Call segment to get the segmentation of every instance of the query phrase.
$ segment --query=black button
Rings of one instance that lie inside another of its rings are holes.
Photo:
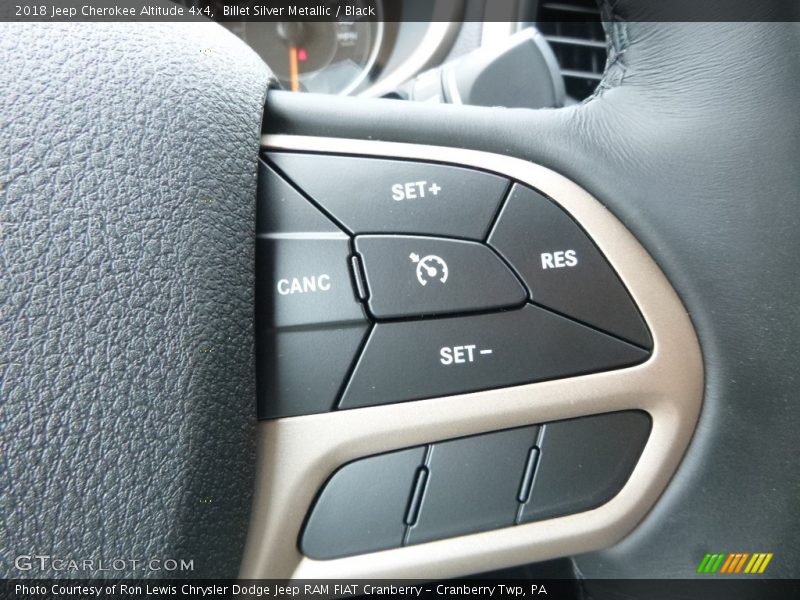
[[[651,422],[648,414],[641,411],[626,411],[545,424],[540,441],[540,453],[529,501],[523,506],[521,522],[528,522],[585,511],[600,506],[615,496],[627,481],[641,454],[650,432]]]
[[[350,244],[348,236],[268,166],[260,163],[257,254],[256,259],[259,313],[263,326],[280,327],[346,322],[365,322],[363,310],[356,297],[350,272]]]
[[[356,250],[362,255],[369,294],[369,308],[376,318],[393,318],[397,317],[473,311],[522,305],[526,301],[527,293],[512,272],[492,250],[480,243],[429,237],[401,236],[357,236],[355,243]]]
[[[536,441],[538,428],[534,426],[475,436],[434,444],[428,462],[429,473],[424,497],[416,525],[410,528],[407,540],[411,544],[514,525],[519,506],[517,499],[528,454]]]
[[[530,189],[517,184],[512,191],[489,238],[489,243],[505,257],[521,276],[528,288],[533,302],[537,303],[646,348],[653,347],[649,332],[627,291],[613,270],[588,236],[569,216],[552,202]]]
[[[406,527],[404,519],[417,469],[421,464],[425,453],[424,446],[359,460],[344,466],[336,472],[323,488],[310,513],[300,540],[300,550],[307,556],[317,559],[328,559],[398,547],[402,545]]]
[[[368,328],[366,322],[310,329],[296,328],[259,332],[259,351],[257,355],[258,415],[261,419],[328,412],[333,409],[344,380],[356,355]]]
[[[263,313],[264,321],[276,327],[356,322],[365,322],[364,310],[356,297],[350,272],[350,257],[349,239],[342,234],[326,239],[311,237],[283,237],[279,235],[272,237],[259,237],[257,245],[257,273],[259,310]]]
[[[495,314],[375,325],[339,404],[339,408],[351,408],[412,400],[552,379],[631,365],[647,360],[648,353],[642,349],[533,305],[527,305],[523,309]]]
[[[257,233],[315,233],[342,234],[342,231],[268,165],[259,159],[257,227]]]
[[[313,154],[272,153],[268,156],[280,170],[353,233],[406,233],[450,236],[483,240],[508,186],[506,179],[483,172],[452,166],[407,161]]]
[[[347,236],[304,197],[265,164],[261,163],[259,172],[258,237],[256,247],[256,297],[258,412],[260,419],[331,411],[368,328],[368,323],[361,304],[356,299],[350,274],[350,242]]]

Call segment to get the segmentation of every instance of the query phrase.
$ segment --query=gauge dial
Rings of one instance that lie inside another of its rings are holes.
[[[441,257],[434,255],[428,255],[420,259],[416,254],[411,254],[411,261],[417,263],[416,272],[417,279],[422,286],[426,286],[429,281],[434,280],[438,281],[443,284],[447,281],[449,273],[448,267],[446,263]]]
[[[347,94],[357,89],[373,68],[380,48],[384,25],[381,21],[348,20],[343,19],[329,22],[245,22],[240,34],[250,46],[258,51],[287,90],[335,94]],[[380,4],[372,0],[357,0],[354,5],[362,7],[374,6],[380,18]],[[329,0],[332,14],[336,14],[337,6],[342,0]],[[339,14],[345,14],[344,2]],[[348,0],[347,5],[353,6],[353,0]]]

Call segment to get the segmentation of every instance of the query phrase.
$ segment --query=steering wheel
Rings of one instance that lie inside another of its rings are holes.
[[[573,211],[606,209],[623,246],[592,230],[647,315],[659,302],[625,262],[629,234],[669,283],[664,298],[690,335],[673,341],[663,326],[653,327],[656,358],[663,342],[698,368],[673,375],[697,404],[660,404],[663,415],[688,410],[690,427],[680,435],[666,471],[625,526],[582,546],[554,540],[549,552],[530,552],[530,561],[569,555],[580,577],[690,577],[706,551],[772,552],[771,577],[796,577],[799,558],[800,463],[796,458],[800,413],[796,390],[800,347],[799,126],[800,28],[796,22],[655,23],[634,0],[605,3],[610,61],[595,95],[582,104],[550,111],[415,104],[401,101],[293,94],[275,89],[269,68],[242,42],[217,24],[3,24],[0,47],[3,60],[4,258],[3,460],[4,482],[3,577],[60,576],[51,559],[121,560],[118,576],[141,576],[139,561],[192,561],[192,571],[149,570],[148,576],[296,576],[296,558],[266,556],[257,538],[269,519],[256,513],[271,491],[260,479],[286,456],[274,456],[289,428],[266,438],[256,418],[254,222],[260,146],[299,148],[292,140],[325,138],[308,149],[333,152],[338,141],[386,143],[390,146],[352,146],[379,153],[432,159],[431,147],[453,151],[446,160],[478,167],[478,156],[501,156],[553,174],[589,197],[563,205]],[[517,424],[509,419],[443,429],[443,439]],[[487,569],[522,564],[524,556],[493,546]],[[423,574],[434,577],[474,574],[445,557]],[[370,574],[405,574],[389,564],[370,563]],[[325,477],[353,456],[330,458]],[[401,439],[387,435],[385,450],[401,448]],[[780,11],[783,0],[764,0],[767,10]],[[378,454],[375,439],[357,455]],[[307,503],[289,517],[302,522]],[[550,419],[575,416],[553,410]]]

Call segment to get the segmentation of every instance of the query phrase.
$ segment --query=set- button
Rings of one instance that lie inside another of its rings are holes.
[[[640,363],[648,357],[647,351],[544,309],[528,304],[522,309],[482,315],[376,324],[373,328],[340,401],[339,408],[352,408],[442,396],[559,378]]]

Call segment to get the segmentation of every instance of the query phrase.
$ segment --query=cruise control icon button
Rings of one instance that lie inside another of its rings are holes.
[[[516,277],[494,251],[482,244],[468,241],[418,236],[356,236],[355,246],[362,259],[369,296],[368,306],[375,319],[385,319],[477,311],[522,306],[527,298],[526,292]]]
[[[430,255],[420,258],[418,254],[414,253],[410,254],[411,261],[417,265],[416,270],[417,279],[422,286],[426,286],[429,280],[437,280],[442,284],[446,283],[449,272],[447,264],[443,259],[435,255]]]

